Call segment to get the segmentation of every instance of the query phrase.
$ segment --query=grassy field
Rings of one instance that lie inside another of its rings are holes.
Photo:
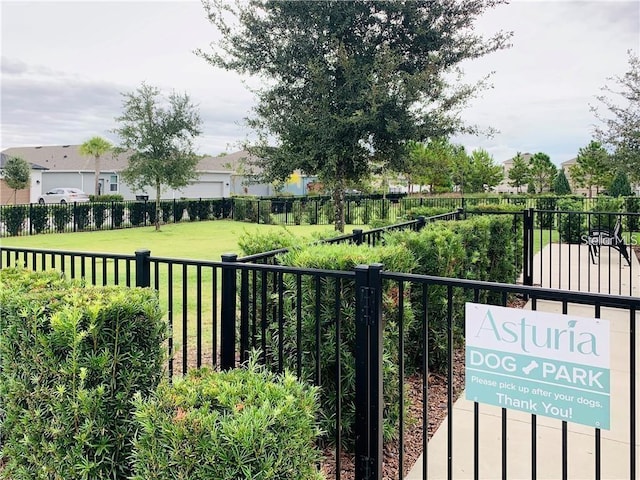
[[[9,246],[83,252],[104,253],[132,254],[139,249],[147,249],[151,251],[152,256],[219,261],[222,253],[240,253],[237,242],[239,237],[246,232],[254,232],[279,231],[285,229],[298,236],[310,237],[315,233],[332,232],[334,227],[323,225],[307,225],[295,226],[261,225],[223,220],[218,221],[190,222],[163,225],[158,233],[151,227],[72,233],[50,234],[3,238],[0,243],[4,246]]]

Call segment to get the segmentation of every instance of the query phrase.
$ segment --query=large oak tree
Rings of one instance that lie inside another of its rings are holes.
[[[486,10],[502,2],[497,0],[352,1],[202,0],[208,15],[218,35],[210,50],[197,52],[215,66],[245,74],[262,76],[265,86],[258,91],[258,104],[248,122],[262,140],[251,149],[260,159],[264,180],[285,180],[295,168],[318,177],[331,188],[335,206],[335,228],[344,231],[344,191],[347,185],[368,177],[373,165],[401,171],[407,140],[421,141],[449,135],[464,128],[458,113],[484,82],[466,86],[452,77],[462,60],[477,58],[506,47],[510,35],[500,32],[487,39],[473,31],[474,21]]]

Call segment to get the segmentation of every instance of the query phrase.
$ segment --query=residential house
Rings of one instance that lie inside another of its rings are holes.
[[[512,158],[508,159],[503,162],[503,171],[504,175],[503,179],[493,190],[498,193],[518,193],[518,188],[511,186],[509,176],[509,170],[512,168],[515,156]],[[525,153],[521,155],[527,164],[533,156],[531,153]],[[526,193],[527,189],[526,185],[520,188],[520,193]]]
[[[161,195],[162,199],[185,198],[213,198],[228,197],[232,195],[250,195],[269,196],[277,193],[272,184],[252,184],[257,169],[250,166],[251,157],[245,150],[233,153],[217,156],[203,156],[198,163],[197,170],[198,178],[186,187],[177,190],[163,188]],[[2,153],[7,156],[19,156],[34,165],[41,166],[41,175],[35,179],[29,194],[29,202],[37,202],[40,195],[56,187],[72,187],[79,188],[89,194],[94,194],[95,165],[93,157],[80,155],[80,145],[20,147],[6,149]],[[137,190],[122,180],[121,173],[128,163],[128,153],[123,153],[118,155],[108,152],[101,156],[101,165],[99,179],[100,194],[121,194],[126,201],[142,197],[155,198],[155,191],[151,188],[147,188],[143,191]],[[307,185],[316,178],[296,172],[283,187],[282,191],[295,195],[307,193]]]
[[[16,192],[7,185],[3,177],[5,163],[14,155],[6,155],[4,152],[0,154],[0,204],[11,204],[15,203],[20,204],[33,203],[37,202],[40,194],[40,187],[42,183],[42,173],[47,170],[46,167],[30,162],[31,167],[30,184],[27,188],[19,190]]]

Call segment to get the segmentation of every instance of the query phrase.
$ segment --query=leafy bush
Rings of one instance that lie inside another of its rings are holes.
[[[625,211],[632,214],[636,214],[637,215],[626,215],[626,223],[625,227],[628,232],[635,232],[640,231],[640,215],[637,214],[640,212],[640,197],[632,197],[625,197]]]
[[[407,218],[410,220],[416,220],[419,216],[430,217],[447,213],[449,213],[455,210],[455,208],[451,209],[448,207],[421,206],[412,208],[407,212]]]
[[[293,202],[292,207],[292,213],[295,225],[301,225],[303,218],[303,213],[302,204],[300,200],[297,200]]]
[[[257,223],[258,219],[258,208],[257,204],[258,202],[251,199],[245,199],[236,198],[234,201],[234,220],[239,221],[247,221],[253,223]]]
[[[155,224],[156,218],[156,204],[155,200],[153,200],[145,203],[146,207],[146,213],[149,224]]]
[[[492,203],[480,203],[475,205],[467,207],[466,210],[467,213],[476,213],[480,212],[485,213],[503,213],[501,212],[510,213],[510,212],[517,213],[522,212],[523,208],[521,205],[510,204],[504,203],[500,204]]]
[[[301,237],[298,237],[285,228],[283,228],[276,231],[252,232],[245,231],[238,239],[238,245],[242,252],[246,256],[271,251],[283,248],[288,248],[301,245],[305,242]]]
[[[318,224],[319,210],[318,199],[308,200],[304,205],[306,221],[311,225],[315,225]]]
[[[22,231],[27,215],[28,210],[26,206],[22,205],[15,205],[11,206],[5,206],[2,211],[4,222],[8,233],[12,236],[18,235]]]
[[[33,231],[37,234],[44,232],[47,228],[49,224],[49,208],[45,205],[31,205],[30,216],[31,224]]]
[[[545,211],[536,215],[537,224],[539,228],[548,229],[554,228],[555,211],[557,207],[557,203],[558,201],[557,197],[540,197],[536,199],[536,209]]]
[[[74,220],[77,230],[81,231],[86,229],[90,224],[90,214],[92,209],[91,204],[87,203],[78,203],[73,205]]]
[[[558,213],[558,229],[560,238],[562,242],[571,243],[580,243],[582,236],[585,232],[586,228],[585,226],[586,214],[582,212],[582,202],[570,199],[562,199],[558,201],[558,209],[563,213]]]
[[[176,380],[173,385],[163,382],[153,396],[147,400],[137,396],[134,402],[138,427],[133,456],[134,470],[133,480],[164,479],[283,479],[300,480],[323,479],[317,468],[321,452],[313,445],[319,433],[315,418],[317,410],[317,389],[300,383],[290,374],[277,376],[257,367],[253,362],[245,369],[216,372],[209,369],[192,370],[184,380]]]
[[[166,224],[170,222],[174,211],[174,201],[161,201],[160,203],[161,217],[162,223]]]
[[[173,214],[174,222],[177,223],[183,220],[185,210],[186,210],[188,203],[187,201],[183,200],[177,200],[179,201],[174,201],[174,207]]]
[[[590,215],[588,220],[590,228],[606,229],[613,230],[616,222],[619,217],[618,213],[620,213],[624,205],[624,200],[621,198],[613,197],[598,197],[595,204],[592,208],[592,212],[607,212],[605,213],[598,213],[594,215]]]
[[[192,201],[188,201],[187,206],[187,212],[189,217],[189,221],[193,222],[197,220],[198,219],[199,211],[199,206],[198,201],[190,200]]]
[[[111,215],[113,226],[117,228],[121,227],[123,222],[124,214],[124,204],[119,202],[112,202],[111,207]]]
[[[427,292],[428,319],[425,323],[425,305],[422,299],[422,288],[411,288],[411,303],[414,309],[415,319],[408,331],[405,348],[408,369],[422,370],[425,346],[423,342],[425,326],[428,326],[428,366],[431,371],[440,372],[446,371],[448,360],[448,324],[447,315],[449,304],[447,297],[447,287],[440,285],[429,285]],[[385,234],[386,245],[402,245],[412,252],[416,262],[414,273],[447,277],[457,277],[463,271],[466,257],[461,239],[447,224],[436,223],[430,224],[418,232],[402,231]],[[462,318],[462,308],[452,310],[454,347],[461,346],[463,341]]]
[[[66,204],[62,204],[60,205],[52,205],[51,207],[53,214],[54,225],[57,232],[63,232],[68,224],[71,220],[73,214],[71,208],[73,207]]]
[[[0,274],[0,330],[4,338],[0,345],[0,403],[3,417],[0,426],[2,478],[19,479],[126,479],[131,473],[129,459],[135,429],[132,401],[134,394],[149,395],[161,380],[163,360],[162,345],[166,330],[155,291],[120,287],[84,287],[77,283],[64,280],[55,272],[39,273],[14,269],[1,269]]]
[[[272,202],[268,200],[258,200],[259,210],[259,218],[258,223],[267,224],[272,224],[273,220],[271,216]]]
[[[124,199],[123,195],[119,194],[114,194],[96,195],[90,194],[89,197],[91,202],[120,202],[124,200]]]
[[[320,214],[322,215],[322,220],[318,223],[325,224],[334,224],[335,214],[334,204],[333,200],[323,201]]]
[[[145,224],[146,220],[147,206],[146,202],[142,201],[137,201],[129,203],[129,219],[132,226],[140,226]]]
[[[301,370],[303,379],[310,381],[320,379],[320,400],[323,413],[321,423],[322,430],[326,432],[329,439],[335,438],[335,411],[336,397],[335,372],[338,367],[336,355],[336,309],[324,307],[335,305],[336,293],[340,293],[340,314],[341,324],[340,361],[342,384],[342,435],[346,445],[351,445],[354,440],[355,402],[355,285],[352,280],[327,277],[321,279],[320,289],[316,290],[316,279],[310,276],[302,277],[301,304],[296,306],[296,276],[284,275],[283,323],[281,332],[277,320],[265,319],[266,334],[264,338],[267,348],[264,354],[268,363],[278,363],[280,347],[285,368],[293,370],[297,368],[297,355],[301,358]],[[413,255],[402,245],[391,247],[371,247],[346,244],[322,244],[299,249],[293,249],[279,257],[279,264],[302,268],[315,268],[331,270],[351,270],[360,264],[383,263],[389,271],[410,272],[414,266]],[[387,441],[396,435],[400,408],[398,383],[399,340],[398,319],[398,286],[386,286],[383,293],[384,342],[383,377],[387,386],[384,390],[385,411],[384,416],[384,437]],[[413,317],[407,288],[404,309],[404,335],[410,330]],[[316,310],[317,300],[323,306],[317,319]],[[316,361],[321,371],[316,372]],[[301,314],[298,326],[298,308]]]
[[[106,217],[106,211],[108,207],[108,204],[102,202],[98,203],[92,203],[94,225],[96,229],[101,229],[104,224]]]

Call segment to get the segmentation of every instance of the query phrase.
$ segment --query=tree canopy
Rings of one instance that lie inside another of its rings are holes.
[[[629,50],[629,70],[623,75],[607,79],[614,85],[606,85],[602,88],[603,94],[597,96],[600,106],[590,106],[600,124],[596,126],[595,135],[602,145],[609,147],[614,151],[614,159],[618,165],[626,171],[633,180],[640,181],[640,58]]]
[[[571,187],[565,172],[562,167],[557,173],[554,179],[553,186],[553,192],[557,195],[567,195],[571,193]]]
[[[534,193],[540,193],[551,190],[553,181],[557,171],[557,167],[552,163],[550,157],[546,154],[542,152],[538,152],[531,157],[530,162],[530,182],[534,188]]]
[[[513,159],[513,163],[508,172],[509,183],[512,187],[516,187],[518,193],[521,193],[521,187],[528,184],[530,177],[530,166],[519,151]]]
[[[613,197],[624,196],[628,196],[632,195],[632,191],[630,183],[627,175],[623,170],[619,170],[613,180],[609,188],[609,195]]]
[[[483,13],[502,0],[342,1],[285,1],[251,0],[247,1],[203,0],[207,15],[220,36],[209,53],[200,50],[199,54],[215,66],[242,73],[264,76],[266,86],[258,92],[258,104],[248,122],[261,140],[249,149],[259,158],[266,180],[286,179],[295,168],[317,176],[333,189],[336,230],[344,230],[344,192],[346,185],[370,176],[372,165],[381,165],[399,171],[409,140],[423,141],[452,134],[465,128],[459,117],[460,110],[483,84],[466,85],[451,79],[461,61],[480,57],[506,47],[510,35],[500,32],[489,38],[484,38],[473,31],[473,23]]]
[[[3,169],[3,177],[8,187],[14,190],[14,204],[17,204],[17,191],[25,188],[29,185],[31,172],[31,167],[29,163],[20,157],[10,157],[5,163]]]
[[[161,189],[163,185],[175,189],[183,187],[197,177],[196,168],[199,158],[193,151],[193,139],[200,135],[200,118],[196,108],[191,102],[187,94],[172,93],[166,98],[161,97],[159,89],[143,83],[136,91],[124,94],[123,115],[115,119],[120,125],[115,131],[121,139],[119,150],[130,150],[129,164],[122,173],[124,179],[136,188],[154,187],[156,195],[156,203],[155,226],[159,230]]]
[[[95,167],[94,195],[100,195],[99,182],[99,177],[101,168],[100,161],[101,156],[112,149],[113,147],[110,142],[99,136],[95,136],[85,142],[80,147],[80,153],[81,155],[94,157]]]
[[[483,149],[475,149],[470,156],[470,167],[466,184],[469,192],[484,192],[489,190],[501,182],[504,176],[502,166],[495,164],[493,158],[488,152]]]
[[[587,146],[580,149],[577,156],[576,163],[570,167],[570,173],[573,180],[577,186],[587,188],[589,198],[592,198],[592,190],[595,185],[597,191],[602,187],[609,184],[613,177],[610,158],[605,148],[598,142],[592,140]]]

